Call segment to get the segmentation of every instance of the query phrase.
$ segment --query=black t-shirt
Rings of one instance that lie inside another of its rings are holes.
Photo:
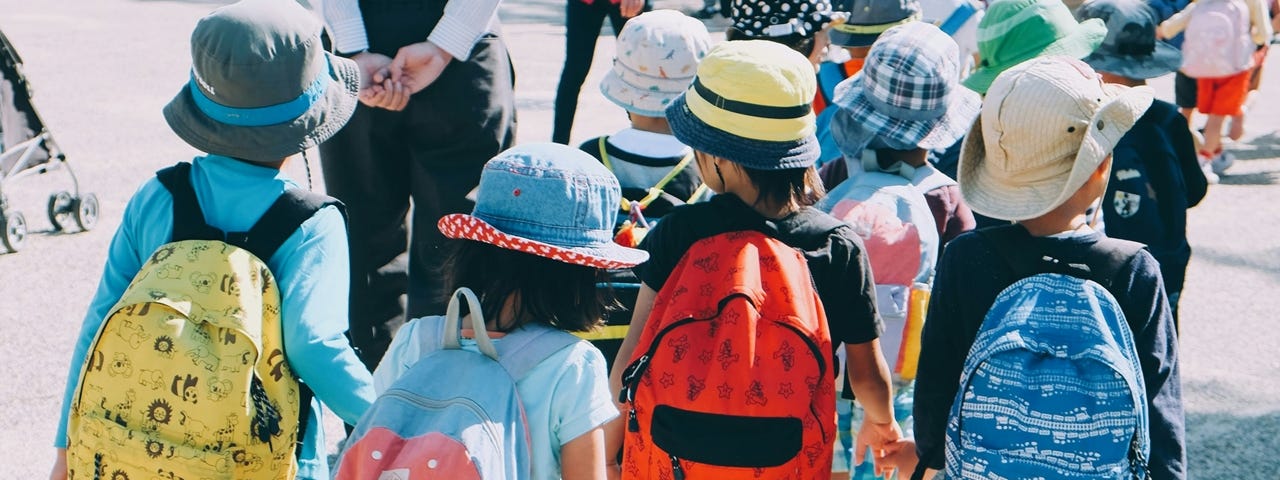
[[[762,216],[734,195],[720,194],[706,202],[679,207],[667,215],[647,235],[639,247],[651,253],[649,261],[634,268],[639,279],[655,290],[660,290],[687,250],[697,241],[720,234],[735,231],[758,231],[768,234],[801,251],[807,261],[827,317],[833,345],[866,343],[878,338],[884,328],[876,310],[873,276],[861,238],[847,225],[812,207],[806,207],[784,218],[771,221]]]
[[[1185,119],[1172,104],[1157,99],[1115,147],[1110,181],[1102,205],[1107,236],[1145,243],[1159,263],[1166,288],[1169,292],[1181,292],[1191,252],[1186,236],[1186,210],[1199,202],[1206,193],[1207,183],[1197,161],[1193,141]]]
[[[1032,237],[1022,226],[1013,226],[1017,236],[1011,243],[1022,247],[1012,252],[998,253],[991,242],[977,233],[966,233],[947,244],[938,266],[923,334],[914,401],[915,436],[920,459],[917,474],[925,468],[941,469],[944,465],[944,452],[947,424],[965,362],[987,312],[1000,292],[1022,278],[1004,258],[1010,255],[1022,258],[1051,257],[1066,265],[1083,264],[1095,271],[1107,271],[1103,266],[1110,261],[1109,251],[1098,245],[1106,238],[1097,232],[1068,237]],[[1157,261],[1143,250],[1115,272],[1107,288],[1120,305],[1132,332],[1142,369],[1148,397],[1151,443],[1150,468],[1154,480],[1185,478],[1185,434],[1175,327],[1165,296]]]

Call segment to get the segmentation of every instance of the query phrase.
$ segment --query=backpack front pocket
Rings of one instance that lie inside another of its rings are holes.
[[[802,450],[803,421],[794,417],[753,417],[726,415],[685,410],[666,405],[657,405],[654,411],[650,428],[655,445],[675,457],[702,464],[731,467],[752,468],[776,467],[785,464],[795,458]]]

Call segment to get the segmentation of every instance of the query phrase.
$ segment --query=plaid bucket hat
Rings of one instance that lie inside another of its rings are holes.
[[[871,46],[885,31],[896,26],[920,20],[922,16],[919,0],[836,0],[833,5],[834,11],[847,14],[847,20],[832,27],[829,33],[831,44],[844,47],[860,47]]]
[[[600,84],[600,90],[606,98],[629,112],[650,117],[662,117],[668,104],[688,87],[695,76],[698,62],[704,57],[710,48],[711,41],[706,28],[701,22],[675,10],[657,10],[642,14],[627,21],[617,40],[617,54],[612,67]]]
[[[836,87],[834,101],[839,108],[832,120],[833,134],[842,153],[848,158],[861,158],[861,152],[876,140],[882,145],[899,150],[944,148],[953,144],[967,132],[980,111],[982,102],[979,95],[959,84],[958,46],[951,38],[935,26],[922,22],[912,22],[888,29],[871,48],[862,70]]]
[[[733,28],[754,39],[784,37],[794,34],[806,38],[811,37],[829,25],[832,19],[832,6],[830,0],[732,0],[729,15]]]
[[[997,219],[1019,221],[1039,217],[1060,206],[1078,190],[1111,153],[1115,146],[1153,103],[1153,91],[1147,87],[1128,87],[1105,83],[1086,63],[1070,57],[1051,56],[1033,59],[1009,69],[996,79],[984,101],[980,117],[962,144],[957,177],[962,197],[974,212]]]
[[[203,152],[258,162],[277,161],[320,144],[341,129],[350,118],[356,107],[360,75],[355,62],[324,52],[320,37],[323,27],[317,17],[296,2],[273,0],[245,0],[215,10],[198,22],[191,36],[192,69],[189,81],[163,109],[164,116],[171,129],[184,141]]]
[[[758,170],[777,170],[810,167],[816,162],[821,151],[815,133],[815,117],[811,105],[816,92],[816,77],[813,66],[806,57],[778,43],[763,40],[726,41],[716,46],[700,64],[692,86],[667,107],[666,117],[676,138],[693,149],[730,160],[742,166]]]
[[[645,251],[621,246],[612,240],[621,193],[617,179],[602,163],[579,149],[553,143],[528,143],[504,151],[485,163],[476,192],[476,204],[471,214],[449,214],[440,219],[437,226],[446,238],[473,240],[566,263],[604,269],[629,268],[644,262],[650,255]]]
[[[1080,20],[1099,19],[1106,23],[1107,34],[1100,47],[1083,60],[1096,70],[1129,78],[1145,80],[1174,72],[1181,67],[1183,59],[1181,51],[1170,44],[1156,39],[1157,18],[1155,11],[1147,4],[1139,0],[1092,0],[1083,4],[1075,13]]]
[[[1103,21],[1093,18],[1078,23],[1062,0],[995,0],[988,5],[985,15],[979,24],[977,32],[980,62],[979,68],[963,81],[964,85],[984,95],[990,85],[999,74],[1010,67],[1039,56],[1062,55],[1080,59],[1090,54],[1100,45],[1108,30]]]

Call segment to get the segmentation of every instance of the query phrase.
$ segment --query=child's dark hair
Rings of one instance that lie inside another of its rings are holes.
[[[812,55],[816,46],[815,40],[813,36],[806,36],[794,33],[779,37],[754,37],[750,36],[738,29],[730,26],[726,31],[726,40],[730,41],[745,40],[763,40],[770,41],[784,45],[802,54],[807,58]]]
[[[596,288],[605,278],[605,270],[565,263],[534,255],[502,248],[481,242],[468,240],[453,240],[446,245],[447,259],[442,267],[445,301],[457,288],[466,287],[474,291],[480,300],[484,316],[488,320],[498,319],[507,299],[515,294],[515,317],[520,322],[526,321],[541,322],[566,331],[587,331],[603,324],[603,315],[617,304],[608,288]],[[510,331],[520,325],[499,325],[499,331]]]
[[[759,191],[758,202],[768,202],[775,205],[785,205],[793,200],[801,206],[811,206],[817,203],[826,193],[821,180],[815,168],[810,167],[776,170],[760,170],[741,167],[751,182]]]

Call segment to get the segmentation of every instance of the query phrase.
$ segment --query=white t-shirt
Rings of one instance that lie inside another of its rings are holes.
[[[524,407],[530,435],[533,465],[532,480],[556,480],[561,478],[560,450],[563,445],[617,417],[618,413],[609,393],[605,359],[598,349],[586,341],[580,341],[549,356],[517,382],[516,387]],[[426,322],[410,321],[398,331],[374,375],[374,389],[380,395],[423,356],[417,326]],[[461,339],[463,349],[479,352],[473,339]],[[442,379],[442,381],[458,381],[458,379]],[[499,337],[494,343],[503,341]]]
[[[955,32],[950,34],[959,46],[960,53],[959,64],[961,68],[960,78],[967,77],[974,68],[974,56],[978,53],[977,36],[977,27],[985,12],[981,4],[973,0],[921,0],[922,20],[940,27],[963,5],[968,4],[976,10]]]

